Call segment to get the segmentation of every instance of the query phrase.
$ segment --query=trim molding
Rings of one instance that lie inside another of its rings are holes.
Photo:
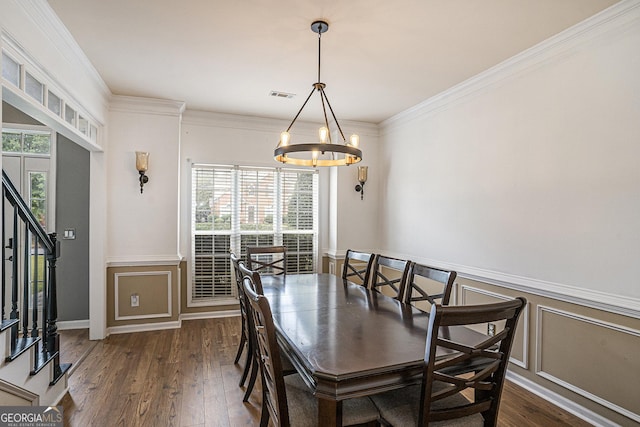
[[[31,404],[31,406],[39,406],[39,395],[16,385],[1,379],[0,380],[0,390],[17,397],[29,401]]]
[[[187,313],[183,313],[179,316],[181,321],[186,320],[191,320],[206,319],[217,318],[236,317],[241,315],[239,308],[238,310],[225,310],[205,312]]]
[[[112,257],[106,261],[106,267],[134,267],[157,266],[178,266],[183,259],[181,256],[152,256],[141,258]]]
[[[68,61],[83,69],[87,74],[91,76],[92,81],[99,87],[103,97],[108,100],[112,93],[98,72],[82,50],[69,31],[47,2],[35,1],[21,1],[17,2],[38,28],[42,30],[59,48],[58,52],[65,56]]]
[[[534,382],[512,371],[508,370],[506,376],[508,380],[534,394],[566,411],[596,426],[609,427],[615,426],[616,424],[596,413],[554,392],[549,390]]]
[[[384,134],[389,129],[399,126],[423,116],[448,108],[463,99],[470,97],[491,86],[499,84],[503,81],[515,77],[519,74],[566,53],[568,51],[590,41],[593,37],[612,30],[626,26],[640,18],[640,3],[635,0],[623,0],[599,13],[524,51],[424,101],[380,123],[380,133]]]
[[[478,281],[496,286],[528,293],[561,301],[629,317],[640,319],[640,298],[610,294],[598,291],[557,283],[544,281],[536,279],[447,262],[390,251],[380,250],[373,250],[374,253],[383,253],[390,256],[402,259],[408,259],[412,261],[444,269],[453,270],[458,273],[458,278],[463,278]]]
[[[161,115],[180,117],[185,110],[186,106],[186,102],[179,101],[129,96],[113,95],[111,99],[109,110],[128,113],[141,113]]]
[[[639,423],[640,423],[640,414],[631,411],[579,387],[542,370],[542,339],[543,335],[542,322],[543,312],[547,312],[579,321],[625,333],[633,336],[640,337],[640,331],[623,326],[558,309],[546,306],[539,305],[537,308],[537,324],[536,345],[536,358],[535,373],[539,376],[548,380],[568,390],[584,397],[604,407]]]
[[[198,110],[187,110],[183,116],[183,125],[188,125],[236,129],[240,130],[273,132],[278,134],[290,123],[286,120],[253,116],[246,116],[237,114],[209,112]],[[348,128],[358,132],[362,136],[366,136],[377,137],[379,133],[378,129],[378,125],[364,122],[352,121],[345,121],[342,125],[343,128]],[[294,134],[299,135],[317,136],[317,131],[318,123],[306,121],[297,121]]]
[[[61,321],[58,321],[56,324],[58,330],[66,330],[87,329],[90,327],[90,322],[88,318],[84,320]]]
[[[172,275],[171,271],[145,271],[143,272],[131,272],[115,273],[114,278],[114,297],[115,321],[162,318],[167,317],[172,317],[172,291],[171,289]],[[119,316],[119,278],[121,277],[146,276],[166,276],[167,280],[167,312],[140,315]]]
[[[107,336],[113,334],[119,334],[139,332],[144,332],[151,331],[172,329],[176,329],[181,327],[181,321],[179,320],[177,321],[162,322],[152,323],[148,323],[131,325],[115,326],[107,328]]]
[[[510,356],[509,361],[514,364],[528,370],[529,350],[528,346],[529,340],[529,311],[530,303],[527,302],[520,317],[519,325],[523,325],[523,336],[522,351],[524,360],[519,360],[511,356]],[[460,305],[466,305],[465,296],[465,291],[472,292],[505,301],[514,300],[515,298],[474,287],[465,285],[460,285]]]

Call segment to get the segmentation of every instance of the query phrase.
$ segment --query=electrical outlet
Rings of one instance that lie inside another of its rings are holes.
[[[487,328],[487,335],[491,337],[492,337],[495,335],[496,331],[496,325],[493,323],[488,323]]]
[[[139,295],[137,294],[131,294],[131,307],[138,307],[139,305]]]

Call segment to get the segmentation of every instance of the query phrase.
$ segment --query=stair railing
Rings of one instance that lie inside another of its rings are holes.
[[[60,246],[55,233],[48,234],[40,224],[3,169],[2,180],[3,205],[2,210],[2,241],[6,244],[5,248],[11,249],[10,256],[3,261],[2,282],[2,329],[11,328],[11,355],[6,358],[11,361],[31,346],[36,345],[38,349],[31,374],[34,375],[52,360],[54,371],[52,384],[62,377],[69,365],[61,365],[59,351],[60,345],[57,327],[57,301],[56,264],[60,254]],[[12,230],[7,234],[6,213],[12,208],[13,221]],[[44,254],[45,267],[40,278],[40,255]],[[10,290],[7,286],[8,264],[10,262],[11,280]],[[5,308],[10,301],[10,311],[8,319]],[[22,291],[22,307],[19,307],[20,291]],[[20,268],[22,268],[22,288],[20,284]],[[24,249],[23,255],[19,256],[19,247]],[[28,314],[30,307],[32,311],[30,319]],[[6,201],[11,206],[8,210]],[[24,232],[19,233],[21,226]]]

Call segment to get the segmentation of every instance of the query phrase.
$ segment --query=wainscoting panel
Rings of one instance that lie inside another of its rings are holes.
[[[154,324],[153,328],[161,328],[160,323],[165,323],[167,327],[174,327],[179,326],[180,302],[179,291],[180,269],[177,264],[159,265],[161,264],[143,265],[138,264],[134,265],[121,265],[107,268],[107,324],[111,332],[117,332],[124,327],[136,329],[136,325],[145,325]],[[138,306],[132,306],[132,294],[138,297]]]
[[[539,305],[537,309],[536,374],[587,398],[640,424],[640,402],[637,388],[640,383],[640,331],[630,328],[547,306]]]
[[[510,359],[510,362],[525,369],[528,368],[529,353],[528,349],[529,337],[529,303],[527,303],[518,322]],[[459,295],[460,295],[459,305],[468,305],[494,303],[514,299],[513,297],[466,285],[460,285]],[[487,333],[487,325],[482,325],[475,328],[482,333]]]
[[[172,277],[171,271],[146,271],[144,272],[135,272],[115,273],[114,278],[115,304],[115,321],[126,320],[172,317],[171,305],[172,295],[171,289]],[[136,307],[131,306],[131,298],[133,295],[137,296],[139,305]]]

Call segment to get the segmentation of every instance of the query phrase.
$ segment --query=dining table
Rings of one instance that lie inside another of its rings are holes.
[[[350,282],[332,274],[316,273],[312,274],[292,274],[261,277],[264,294],[271,306],[279,345],[318,400],[318,426],[342,426],[342,403],[345,399],[367,396],[420,383],[423,370],[429,314],[380,292]],[[451,327],[439,330],[439,336],[446,335],[457,341],[473,344],[484,341],[487,336],[465,327]]]

